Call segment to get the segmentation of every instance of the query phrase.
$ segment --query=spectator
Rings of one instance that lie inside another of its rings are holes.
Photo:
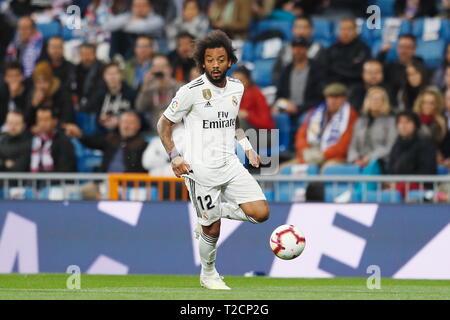
[[[40,61],[48,61],[52,69],[53,73],[61,82],[61,86],[70,91],[75,91],[76,89],[75,66],[64,58],[64,39],[59,36],[54,36],[49,39],[47,43],[45,58]]]
[[[190,75],[191,68],[195,66],[195,62],[192,57],[194,50],[194,43],[195,37],[187,32],[183,32],[177,35],[177,42],[176,49],[169,53],[168,57],[172,66],[173,70],[173,75],[176,80],[180,82],[188,82]]]
[[[338,41],[327,50],[326,58],[326,62],[328,69],[328,82],[341,82],[347,85],[351,85],[360,81],[361,81],[361,74],[363,63],[371,57],[371,53],[370,49],[363,41],[358,38],[357,25],[355,20],[346,18],[340,21],[339,28]]]
[[[446,135],[443,141],[440,146],[440,155],[439,164],[440,164],[446,167],[450,170],[450,89],[447,89],[445,93],[445,109],[444,114],[446,126]]]
[[[143,154],[142,161],[142,166],[148,170],[148,174],[152,176],[160,176],[173,177],[175,176],[172,169],[171,162],[163,145],[159,137],[154,137],[149,143]],[[185,130],[183,124],[178,124],[173,128],[172,135],[173,140],[176,147],[179,152],[183,154],[184,150],[184,146]]]
[[[36,112],[36,128],[34,136],[32,138],[32,143],[30,167],[31,172],[76,172],[76,158],[73,144],[67,136],[62,132],[58,130],[58,119],[56,114],[53,109],[45,107],[40,107]]]
[[[189,78],[188,82],[190,82],[201,76],[201,74],[199,70],[196,65],[192,67],[189,73]]]
[[[414,103],[422,90],[428,85],[428,81],[426,71],[424,65],[418,62],[414,61],[406,66],[406,79],[405,83],[398,94],[399,106],[399,110],[407,110],[412,111]]]
[[[382,168],[387,161],[390,151],[395,141],[397,135],[394,116],[390,115],[390,107],[389,98],[385,89],[381,87],[374,86],[368,89],[363,105],[362,111],[363,115],[356,121],[350,146],[347,158],[348,162],[355,164],[363,168],[367,166],[370,162],[375,161],[380,162]]]
[[[110,0],[92,0],[89,4],[85,12],[82,22],[82,26],[81,31],[84,42],[89,43],[93,43],[97,44],[109,41],[111,36],[110,32],[106,31],[104,27],[103,27],[109,17],[110,11]]]
[[[136,110],[144,115],[144,117],[150,125],[150,130],[152,133],[156,133],[156,125],[161,113],[166,109],[182,84],[176,81],[172,76],[172,68],[167,57],[162,55],[159,55],[154,58],[154,63],[152,68],[148,70],[141,88],[136,99]]]
[[[437,173],[437,154],[436,147],[429,137],[423,137],[419,135],[420,121],[418,115],[410,111],[404,111],[397,114],[396,123],[398,136],[389,156],[388,169],[388,174],[401,175],[428,175]],[[419,183],[397,183],[395,187],[404,197],[407,190],[412,190],[419,189]]]
[[[235,70],[232,76],[241,81],[244,86],[244,93],[242,97],[239,112],[238,114],[241,127],[245,130],[249,128],[260,129],[275,129],[275,124],[271,115],[270,108],[265,97],[257,86],[252,80],[250,71],[245,66],[241,66]]]
[[[14,36],[16,30],[14,26],[9,20],[6,15],[0,12],[0,30],[3,30],[0,34],[0,74],[3,73],[3,68],[7,52],[7,49]]]
[[[110,58],[114,57],[117,53],[122,55],[126,59],[130,58],[132,54],[132,50],[129,49],[134,47],[134,43],[138,35],[146,35],[152,38],[161,39],[164,25],[164,19],[155,13],[152,4],[150,0],[133,0],[131,11],[108,17],[104,25],[105,30],[112,32],[111,37],[111,41]]]
[[[414,104],[414,112],[419,115],[421,125],[420,129],[420,133],[433,139],[437,146],[439,146],[443,140],[446,134],[446,122],[442,114],[444,110],[444,99],[440,92],[432,88],[427,88],[420,93]]]
[[[321,5],[323,9],[318,13],[326,18],[333,18],[341,16],[346,16],[365,17],[367,13],[368,1],[366,0],[360,0],[356,1],[352,0],[323,0]]]
[[[412,20],[413,19],[426,16],[429,17],[435,16],[437,14],[436,1],[422,0],[396,0],[394,6],[395,15],[399,18]]]
[[[252,11],[255,19],[260,20],[266,19],[275,8],[276,2],[276,0],[255,0],[253,3]]]
[[[450,72],[449,74],[450,70],[448,67],[450,66],[450,43],[447,47],[446,54],[445,54],[440,67],[436,69],[433,75],[432,80],[432,84],[438,86],[444,93],[446,89],[446,88],[450,86]]]
[[[292,122],[295,127],[297,126],[297,118],[313,107],[318,105],[322,100],[323,79],[325,78],[324,71],[322,67],[312,60],[308,59],[307,53],[309,49],[310,43],[306,38],[300,38],[292,40],[292,63],[282,70],[282,76],[277,86],[277,92],[274,113],[281,111],[286,112],[291,115]]]
[[[104,65],[96,58],[96,46],[93,44],[88,44],[86,43],[81,45],[79,50],[80,54],[80,63],[75,67],[76,79],[76,98],[78,105],[77,110],[90,112],[97,111],[94,109],[95,103],[95,98],[99,88],[105,86],[103,79],[103,71]]]
[[[406,85],[406,66],[412,63],[413,61],[419,63],[424,64],[422,58],[415,56],[416,48],[416,38],[412,35],[407,34],[399,36],[397,43],[397,51],[398,61],[387,62],[387,54],[391,49],[391,45],[389,44],[384,45],[377,58],[379,60],[384,64],[384,74],[386,83],[393,93],[397,93],[400,89]],[[401,101],[396,100],[391,102],[394,106],[398,106]]]
[[[164,18],[164,21],[166,25],[172,23],[177,16],[177,8],[174,2],[174,0],[165,0],[163,1],[154,1],[152,2],[154,9],[155,13]]]
[[[21,64],[17,62],[9,62],[5,68],[4,83],[0,88],[0,127],[4,124],[8,111],[16,111],[25,112],[27,101],[27,97],[30,91],[30,86],[27,81],[26,83]]]
[[[441,0],[441,9],[442,7],[440,14],[439,12],[439,17],[446,19],[450,19],[450,0]]]
[[[252,16],[252,1],[244,0],[212,0],[208,15],[211,22],[212,28],[221,30],[225,32],[233,39],[246,39]]]
[[[18,22],[17,33],[14,39],[7,48],[7,60],[19,60],[23,66],[25,77],[30,77],[34,69],[41,52],[43,44],[43,36],[36,28],[35,22],[28,16],[21,17]]]
[[[104,134],[92,136],[84,136],[81,130],[75,125],[66,126],[66,132],[69,136],[78,138],[82,144],[89,148],[103,150],[103,158],[100,170],[102,172],[147,172],[142,166],[142,156],[147,146],[147,142],[139,135],[141,124],[139,116],[134,111],[126,111],[120,115],[119,120],[118,130]]]
[[[58,119],[63,123],[71,123],[75,122],[75,114],[69,91],[62,86],[61,82],[53,73],[50,64],[44,61],[37,64],[32,76],[33,83],[33,87],[28,98],[26,110],[27,122],[29,125],[33,125],[36,118],[36,110],[41,107],[47,107],[52,109]]]
[[[206,35],[209,29],[209,20],[200,10],[199,4],[197,0],[184,0],[183,5],[183,10],[182,15],[176,18],[174,22],[166,27],[166,33],[168,42],[168,46],[170,50],[176,49],[177,35],[183,32],[186,32],[197,37],[202,37]]]
[[[15,23],[17,23],[20,18],[26,16],[30,16],[41,8],[32,4],[32,1],[26,0],[28,1],[20,0],[12,0],[1,4],[3,5],[2,11],[8,16],[9,20],[10,19]]]
[[[146,73],[150,68],[152,64],[153,54],[153,43],[151,38],[145,36],[141,36],[137,38],[135,45],[134,52],[135,53],[134,57],[129,60],[125,62],[124,77],[127,84],[131,87],[136,90],[139,88],[143,81],[144,77]]]
[[[362,78],[363,82],[361,83],[357,83],[352,86],[349,91],[349,101],[351,105],[356,111],[360,112],[362,108],[364,100],[369,89],[376,86],[380,86],[384,88],[388,93],[390,92],[388,88],[384,83],[384,79],[383,68],[382,64],[377,60],[372,59],[367,61],[363,64]]]
[[[325,103],[321,104],[309,112],[305,121],[298,131],[296,139],[296,144],[297,158],[299,163],[311,163],[325,165],[344,162],[347,158],[347,152],[351,141],[353,128],[354,124],[358,117],[357,112],[353,110],[347,100],[347,88],[342,84],[338,83],[334,83],[329,85],[324,89]]]
[[[313,24],[311,19],[304,16],[300,16],[295,19],[292,29],[293,38],[304,38],[311,43],[310,44],[307,54],[308,59],[312,60],[319,63],[324,63],[325,49],[320,43],[312,40],[313,28]],[[281,71],[290,64],[292,63],[293,56],[292,53],[292,44],[288,43],[281,49],[279,53],[275,64],[272,72],[272,76],[274,83],[278,83],[280,78]]]
[[[98,116],[98,121],[100,126],[108,130],[115,130],[118,125],[118,117],[121,112],[128,111],[134,109],[135,91],[123,81],[122,73],[118,64],[113,62],[106,65],[103,72],[103,77],[106,84],[106,88],[100,90],[93,102],[93,108]]]
[[[0,138],[0,171],[19,172],[27,172],[29,171],[31,147],[31,138],[26,129],[24,114],[17,111],[9,111],[6,117],[6,124],[5,122],[6,131]]]
[[[296,0],[277,0],[275,3],[274,8],[267,18],[267,19],[279,21],[286,21],[293,22],[297,16],[301,15],[304,13]]]

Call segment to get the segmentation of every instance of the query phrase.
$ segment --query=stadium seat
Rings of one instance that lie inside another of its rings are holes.
[[[414,22],[413,26],[412,33],[417,39],[425,40],[429,40],[430,39],[425,39],[423,38],[424,34],[425,25],[427,21],[431,21],[436,20],[440,21],[440,26],[438,32],[438,37],[439,39],[450,40],[449,38],[450,34],[450,24],[448,20],[447,19],[433,18],[417,18]],[[436,40],[438,39],[433,39]]]
[[[97,150],[94,150],[84,147],[78,139],[72,138],[71,140],[74,146],[75,152],[77,159],[77,172],[83,172],[85,173],[89,172],[93,172],[96,168],[100,167],[101,163],[103,159],[103,155],[101,151]]]
[[[88,136],[90,135],[94,135],[100,133],[100,130],[97,124],[97,116],[95,113],[91,113],[78,111],[77,113],[76,111],[76,123],[78,126],[83,132],[83,134]]]
[[[337,202],[341,203],[354,202],[359,202],[360,198],[357,192],[349,185],[346,186],[342,185],[338,185],[336,184],[335,186],[325,185],[325,202]]]
[[[289,149],[290,145],[291,135],[291,124],[289,115],[285,113],[281,113],[279,114],[273,115],[274,120],[276,124],[276,128],[279,129],[279,152],[283,152]]]
[[[254,42],[246,40],[248,41],[245,41],[242,50],[242,60],[251,62],[254,61],[254,51],[253,53],[254,47],[253,43]]]
[[[34,198],[34,189],[30,187],[11,187],[7,190],[8,194],[8,199],[21,200],[29,200]]]
[[[419,40],[417,42],[417,49],[416,51],[418,56],[421,56],[425,60],[425,64],[430,68],[434,68],[438,67],[441,63],[446,50],[446,41],[442,39],[437,40],[433,40],[429,41]]]
[[[361,201],[367,203],[401,203],[402,201],[402,197],[399,191],[395,190],[384,190],[380,192],[374,191],[368,191],[364,194],[366,195],[361,195]]]
[[[311,21],[313,22],[314,30],[312,37],[314,41],[316,41],[322,44],[323,46],[328,47],[333,44],[335,40],[335,36],[333,32],[333,24],[331,20],[322,18],[315,18]]]
[[[54,36],[61,36],[62,34],[61,26],[60,26],[59,22],[54,21],[54,22],[47,23],[43,24],[37,24],[38,31],[39,30],[42,34],[45,40],[46,40]]]
[[[338,164],[334,165],[330,165],[325,167],[322,172],[323,175],[359,175],[361,172],[360,167],[356,165],[350,164]]]
[[[275,199],[285,202],[288,201],[293,201],[297,192],[301,189],[306,189],[307,183],[299,181],[290,183],[288,182],[278,182],[278,189],[275,189]],[[301,176],[310,175],[316,175],[319,173],[319,169],[317,165],[309,165],[296,164],[292,165],[284,166],[280,171],[280,175],[294,176],[298,176],[301,181]]]
[[[447,169],[448,168],[442,165],[439,165],[438,168],[438,175],[445,175],[449,174],[449,170]]]
[[[256,84],[260,87],[265,87],[273,85],[272,76],[272,72],[273,66],[275,62],[275,59],[262,59],[260,60],[256,60],[254,63],[254,68],[252,71],[252,77]]]
[[[143,187],[138,187],[140,188],[127,188],[127,190],[126,194],[127,198],[126,200],[135,201],[143,201],[148,200],[147,197],[148,195],[147,188]],[[159,198],[158,188],[154,186],[153,185],[150,189],[150,200],[158,200]]]
[[[288,21],[263,20],[259,22],[258,23],[255,29],[256,31],[253,36],[253,38],[266,31],[273,30],[277,30],[281,32],[284,40],[291,40],[292,38],[292,23]]]
[[[381,16],[386,17],[390,17],[395,16],[394,7],[395,0],[373,0],[369,2],[372,5],[376,5],[380,7],[381,12]]]

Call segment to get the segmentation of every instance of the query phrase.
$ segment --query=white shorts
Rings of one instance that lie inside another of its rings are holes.
[[[267,200],[259,184],[242,164],[238,163],[239,164],[230,166],[230,170],[232,170],[233,174],[231,179],[225,183],[218,186],[207,186],[199,184],[195,178],[195,172],[191,174],[183,176],[190,195],[191,201],[196,211],[199,223],[204,226],[208,226],[217,221],[221,218],[221,213],[220,204],[222,195],[228,203],[229,202],[239,205],[245,203],[263,200]]]

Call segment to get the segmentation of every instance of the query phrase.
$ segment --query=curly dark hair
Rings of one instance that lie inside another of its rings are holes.
[[[198,68],[201,73],[206,72],[203,66],[204,62],[204,57],[206,49],[220,48],[223,47],[226,51],[228,55],[228,59],[231,60],[232,64],[236,64],[238,60],[235,54],[235,50],[230,39],[223,31],[219,30],[214,30],[204,37],[196,42],[196,47],[193,56]]]

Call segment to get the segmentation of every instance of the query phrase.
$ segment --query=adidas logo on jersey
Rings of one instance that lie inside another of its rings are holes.
[[[212,104],[208,101],[205,105],[204,107],[206,108],[207,107],[212,107]]]

